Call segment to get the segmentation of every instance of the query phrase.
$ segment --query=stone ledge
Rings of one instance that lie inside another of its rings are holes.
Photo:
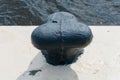
[[[1,25],[0,30],[0,53],[1,51],[0,61],[1,65],[0,70],[1,71],[0,74],[2,75],[0,78],[2,80],[16,80],[14,79],[21,80],[116,80],[120,79],[120,48],[119,50],[120,44],[120,35],[119,37],[120,31],[120,27],[118,26],[91,26],[91,28],[93,32],[94,37],[92,43],[85,49],[85,53],[81,56],[77,62],[71,65],[65,66],[57,66],[57,67],[50,65],[46,63],[44,58],[40,53],[40,51],[33,47],[30,40],[31,33],[32,31],[36,26],[27,27],[25,26],[6,26],[2,27]],[[31,61],[31,65],[30,63]]]

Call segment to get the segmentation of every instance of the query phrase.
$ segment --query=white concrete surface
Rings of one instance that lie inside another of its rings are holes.
[[[91,26],[94,36],[92,43],[86,48],[84,53],[79,59],[77,62],[71,65],[65,66],[57,66],[57,67],[50,65],[46,63],[44,58],[40,53],[40,51],[33,47],[30,40],[31,33],[35,26],[28,27],[18,26],[17,27],[13,26],[6,26],[2,27],[1,25],[0,30],[0,76],[0,80],[47,80],[119,80],[120,78],[120,26]],[[30,71],[32,71],[33,70],[40,70],[34,75],[30,75]]]

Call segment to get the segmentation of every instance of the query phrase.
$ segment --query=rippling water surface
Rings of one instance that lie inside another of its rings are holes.
[[[89,25],[120,25],[120,0],[0,0],[0,25],[38,25],[42,23],[44,23],[43,22],[49,14],[60,11],[66,11],[71,13],[75,15],[78,19],[80,21]]]

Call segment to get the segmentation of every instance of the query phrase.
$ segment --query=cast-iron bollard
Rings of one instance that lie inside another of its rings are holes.
[[[41,50],[43,55],[45,56],[47,62],[53,65],[61,65],[70,64],[76,61],[78,56],[82,54],[83,52],[83,48],[87,46],[92,40],[93,35],[89,27],[86,25],[78,22],[75,16],[69,13],[65,12],[58,12],[49,16],[46,22],[38,27],[33,31],[31,36],[32,44],[37,48]]]

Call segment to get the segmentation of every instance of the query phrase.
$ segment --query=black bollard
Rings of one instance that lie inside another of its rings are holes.
[[[38,27],[33,31],[31,36],[32,44],[37,48],[41,50],[43,55],[45,56],[47,62],[53,65],[65,65],[70,64],[76,61],[79,55],[83,54],[83,48],[87,46],[92,40],[93,36],[91,31],[89,27],[88,26],[77,21],[76,17],[73,15],[69,13],[65,12],[58,12],[49,16],[46,22]]]

